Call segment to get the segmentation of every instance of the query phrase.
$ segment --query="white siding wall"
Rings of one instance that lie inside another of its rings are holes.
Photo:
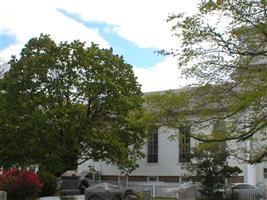
[[[183,168],[183,164],[179,163],[179,143],[178,139],[174,140],[169,140],[169,136],[177,134],[179,132],[177,130],[161,127],[158,132],[158,163],[147,163],[147,159],[146,157],[143,159],[138,161],[139,166],[136,170],[131,173],[131,176],[183,176],[187,172]],[[108,165],[104,162],[98,162],[88,161],[78,167],[78,172],[85,170],[88,170],[88,165],[93,165],[97,171],[99,171],[102,175],[113,176],[117,176],[121,175],[121,171],[117,167],[112,165]],[[229,159],[230,165],[236,166],[240,167],[244,172],[239,175],[243,177],[246,173],[246,165],[239,162],[235,159]],[[197,143],[195,140],[191,139],[191,147],[195,146]],[[147,144],[145,144],[143,148],[143,152],[147,153]],[[206,133],[210,131],[205,130]]]
[[[256,181],[259,183],[263,183],[267,189],[267,179],[264,179],[264,168],[267,168],[267,161],[265,161],[261,163],[256,165]]]
[[[185,174],[185,170],[183,168],[183,164],[179,163],[179,143],[178,139],[174,140],[170,140],[169,137],[172,135],[178,134],[178,131],[176,130],[164,127],[161,127],[158,131],[158,163],[147,163],[147,159],[146,157],[143,159],[138,161],[139,166],[136,170],[131,173],[132,176],[182,176]],[[78,173],[84,170],[88,170],[88,165],[93,165],[97,171],[98,171],[103,175],[108,175],[112,176],[116,175],[116,176],[121,174],[117,167],[112,165],[108,165],[104,162],[97,162],[89,161],[84,163],[78,167]],[[147,144],[145,144],[143,148],[143,152],[147,153]],[[196,142],[191,139],[191,145],[194,146]]]
[[[158,163],[147,163],[147,159],[146,157],[143,159],[138,161],[139,166],[136,170],[131,173],[131,175],[140,176],[182,176],[185,172],[181,168],[181,164],[178,163],[179,153],[179,145],[178,140],[169,140],[168,137],[174,134],[178,134],[175,130],[161,127],[158,132]],[[120,172],[116,166],[110,165],[105,164],[105,162],[99,163],[101,162],[95,162],[89,161],[78,167],[78,172],[85,170],[88,170],[88,165],[95,165],[96,170],[100,171],[103,175],[120,175]],[[145,144],[143,148],[143,152],[147,153],[147,144]]]
[[[168,137],[174,134],[176,134],[174,130],[168,129],[162,127],[162,128],[159,129],[158,133],[158,163],[147,163],[147,158],[142,159],[138,162],[140,167],[134,171],[131,175],[146,176],[157,176],[159,175],[164,176],[168,176],[179,175],[180,172],[178,162],[178,152],[179,154],[178,147],[178,141],[176,140],[169,141]],[[143,150],[147,153],[147,145],[145,145]]]

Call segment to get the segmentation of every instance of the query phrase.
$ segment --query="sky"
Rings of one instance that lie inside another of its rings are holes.
[[[156,51],[164,49],[178,48],[179,44],[178,40],[172,36],[171,28],[171,24],[166,22],[168,14],[184,12],[190,14],[196,11],[198,0],[91,0],[22,0],[0,0],[0,62],[8,61],[11,55],[18,56],[21,50],[30,38],[35,37],[39,37],[41,33],[48,34],[57,42],[79,40],[89,44],[92,42],[96,43],[103,48],[112,48],[115,54],[122,55],[127,63],[131,64],[138,81],[142,86],[142,91],[146,92],[173,89],[180,88],[191,82],[182,77],[177,65],[177,59],[169,56],[157,55]]]

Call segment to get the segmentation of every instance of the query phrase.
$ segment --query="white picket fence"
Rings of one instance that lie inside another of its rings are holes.
[[[140,192],[145,191],[150,191],[151,196],[154,197],[168,197],[177,198],[179,194],[177,189],[180,184],[178,183],[171,183],[153,182],[148,182],[150,183],[144,182],[129,182],[128,185],[128,187],[132,188],[132,189]]]
[[[144,192],[149,195],[147,196],[156,197],[166,197],[175,198],[181,200],[195,200],[199,197],[201,196],[201,195],[197,189],[193,187],[190,187],[184,190],[180,191],[178,189],[179,183],[154,182],[128,182],[127,185],[134,190],[140,192],[140,193]],[[226,199],[229,198],[236,193],[235,195],[237,195],[238,200],[267,200],[267,191],[263,188],[265,187],[257,187],[255,191],[255,189],[238,189],[232,190],[229,188],[224,190],[224,196]],[[118,184],[118,182],[113,181],[115,182],[109,182],[114,184]],[[121,183],[122,188],[123,187],[127,186],[126,185]]]
[[[149,191],[151,196],[154,197],[168,197],[175,198],[181,200],[195,200],[202,195],[200,193],[196,188],[192,187],[191,187],[185,190],[179,192],[177,189],[180,184],[178,183],[164,183],[159,184],[155,183],[143,183],[137,182],[135,183],[129,183],[128,186],[133,189],[140,192],[145,191]],[[229,189],[229,188],[224,191],[225,195],[224,196],[226,199],[232,197],[230,196],[235,194],[236,199],[241,200],[267,200],[267,191],[262,187],[258,187],[255,189],[237,189],[233,190]]]
[[[257,187],[256,189],[233,189],[235,190],[228,189],[226,190],[225,195],[226,198],[230,198],[231,196],[238,199],[239,200],[266,200],[266,190],[265,190],[262,188]]]

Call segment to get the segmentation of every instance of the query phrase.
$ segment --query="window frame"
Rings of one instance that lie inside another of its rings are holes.
[[[266,179],[267,179],[267,168],[263,168],[263,178]]]
[[[147,163],[149,164],[158,163],[159,161],[159,147],[158,149],[159,145],[158,134],[158,130],[153,132],[152,131],[151,137],[148,138],[147,143]]]
[[[179,149],[179,155],[178,162],[181,163],[188,163],[186,162],[190,161],[191,147],[190,129],[190,127],[188,126],[184,126],[179,128],[179,143],[178,141]]]

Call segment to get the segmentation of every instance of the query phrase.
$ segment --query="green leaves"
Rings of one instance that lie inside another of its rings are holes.
[[[135,130],[136,123],[130,123],[134,118],[128,118],[128,113],[142,109],[142,93],[134,75],[131,66],[124,61],[122,57],[113,54],[112,49],[101,49],[95,44],[87,45],[79,41],[74,41],[70,43],[64,42],[57,44],[47,35],[42,35],[38,38],[32,38],[22,50],[20,58],[13,57],[10,62],[11,68],[2,80],[0,80],[1,89],[5,91],[0,101],[1,115],[7,117],[1,122],[2,128],[0,132],[2,138],[4,134],[11,144],[17,144],[17,148],[11,148],[6,144],[1,144],[1,149],[10,149],[10,154],[15,156],[10,159],[1,161],[1,165],[22,165],[21,161],[15,159],[18,152],[22,153],[21,158],[26,161],[25,165],[34,163],[57,174],[67,169],[76,168],[77,164],[93,158],[108,160],[115,163],[120,162],[119,158],[126,162],[129,158],[133,164],[135,158],[142,154],[138,149],[143,142],[143,131],[140,124]],[[18,141],[16,137],[19,133],[25,140]],[[4,154],[7,150],[2,150],[0,154]],[[23,154],[22,148],[28,151]],[[135,149],[127,148],[132,145]],[[129,137],[133,140],[124,140]],[[132,156],[126,156],[132,152]],[[30,157],[31,162],[26,160]]]
[[[182,125],[186,125],[187,121],[187,115],[188,115],[190,111],[188,112],[189,106],[188,108],[189,102],[189,93],[181,91],[166,91],[166,92],[147,94],[145,97],[145,107],[147,110],[149,117],[150,115],[150,120],[154,122],[150,124],[157,124],[157,126],[166,126],[178,128]]]
[[[257,148],[253,149],[232,149],[232,152],[248,153],[251,154],[250,158],[247,162],[260,162],[267,153],[258,149],[267,149],[263,141],[265,131],[267,126],[266,122],[267,82],[266,54],[267,38],[266,24],[267,18],[265,1],[234,0],[206,0],[200,2],[198,12],[187,16],[183,14],[174,14],[169,17],[169,22],[174,23],[173,30],[174,36],[182,43],[177,43],[177,48],[167,53],[176,57],[179,61],[179,66],[186,77],[194,78],[197,82],[191,90],[190,105],[188,111],[191,111],[191,117],[187,118],[189,123],[197,133],[192,133],[192,137],[201,141],[210,141],[235,140],[238,144],[237,146],[242,146],[240,143],[253,137],[259,142],[254,142]],[[214,125],[219,121],[226,121],[226,132],[215,138],[203,133],[206,127]]]
[[[232,167],[228,165],[227,158],[230,154],[218,143],[200,143],[192,150],[191,161],[187,165],[187,169],[189,173],[189,177],[194,179],[197,177],[199,182],[201,180],[202,186],[201,193],[210,199],[214,199],[218,198],[218,189],[222,188],[224,184],[226,179],[232,176],[242,172],[238,167]]]

